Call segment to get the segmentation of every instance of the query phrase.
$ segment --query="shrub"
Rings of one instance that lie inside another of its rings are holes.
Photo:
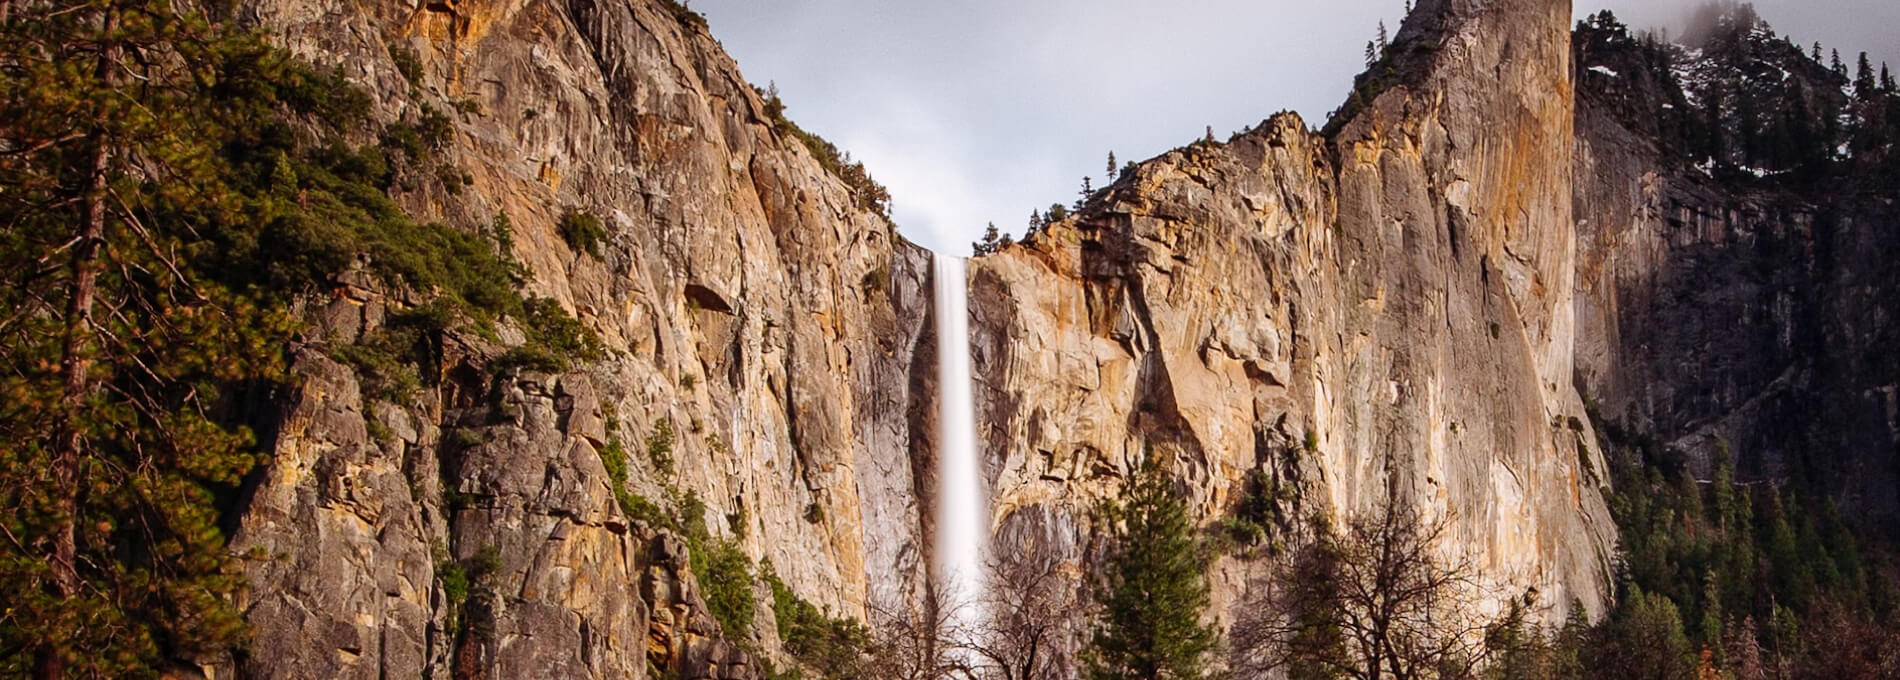
[[[1252,521],[1238,517],[1224,517],[1217,522],[1212,533],[1212,546],[1217,553],[1231,553],[1260,544],[1266,538],[1266,531],[1264,527]]]
[[[570,210],[561,217],[558,227],[559,234],[571,250],[585,253],[596,258],[600,258],[599,243],[606,238],[605,230],[600,220],[590,213]]]
[[[650,460],[658,471],[670,475],[673,471],[674,462],[672,455],[674,440],[674,434],[671,420],[667,417],[661,417],[653,426],[646,440],[646,449]]]
[[[423,76],[423,68],[420,56],[416,51],[404,46],[392,44],[388,49],[389,55],[400,74],[407,80],[412,87],[419,87]]]
[[[702,539],[698,541],[692,541],[690,561],[708,608],[728,639],[741,639],[749,635],[755,610],[749,559],[734,541]]]
[[[421,391],[422,384],[413,360],[408,354],[409,348],[404,347],[388,333],[378,333],[359,343],[342,345],[332,348],[330,355],[333,359],[350,366],[358,375],[365,396],[396,403],[405,403]]]
[[[868,297],[876,293],[886,291],[889,287],[890,275],[887,267],[881,265],[875,269],[866,273],[861,279],[860,286],[862,294]]]
[[[778,576],[769,561],[761,565],[761,572],[772,592],[773,614],[779,636],[787,652],[801,663],[827,678],[855,677],[854,670],[871,642],[871,635],[863,625],[852,619],[831,617],[795,594]]]
[[[521,327],[526,337],[524,344],[509,350],[495,363],[498,370],[521,369],[550,373],[564,372],[571,369],[574,361],[593,362],[605,357],[605,349],[594,332],[565,311],[556,301],[546,298],[532,298],[522,302]]]
[[[703,15],[693,10],[686,4],[678,0],[665,0],[666,4],[672,12],[675,19],[683,29],[690,31],[705,31],[708,23]]]

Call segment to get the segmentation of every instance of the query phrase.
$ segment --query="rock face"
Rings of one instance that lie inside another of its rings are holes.
[[[412,398],[385,399],[324,350],[372,333],[405,299],[348,277],[332,297],[311,306],[312,342],[296,351],[300,387],[280,403],[270,462],[256,475],[236,519],[235,550],[255,555],[243,607],[257,634],[232,671],[243,677],[755,677],[760,668],[710,619],[678,539],[629,520],[618,506],[602,451],[627,450],[628,490],[660,503],[693,494],[704,500],[709,534],[736,540],[750,561],[768,559],[793,592],[829,611],[852,616],[909,606],[924,577],[911,452],[913,355],[928,324],[928,253],[905,242],[776,121],[694,14],[662,1],[326,3],[284,0],[248,4],[246,18],[302,57],[337,68],[372,94],[381,120],[414,116],[419,106],[452,112],[454,135],[441,157],[468,178],[456,194],[427,184],[397,197],[417,216],[477,231],[505,214],[513,228],[514,255],[529,269],[528,293],[554,299],[602,336],[610,358],[563,376],[515,372],[490,380],[487,365],[500,348],[453,339],[431,388]],[[597,215],[607,229],[598,257],[575,250],[556,229],[571,210]],[[761,607],[755,648],[774,654],[771,616]],[[671,471],[646,452],[658,440],[670,448]],[[466,594],[444,583],[466,575]]]
[[[1138,166],[1080,213],[973,267],[979,412],[994,469],[995,521],[1006,533],[1058,537],[1051,550],[1088,544],[1088,507],[1111,493],[1137,461],[1158,455],[1209,522],[1228,513],[1253,470],[1299,492],[1280,511],[1290,532],[1312,512],[1342,521],[1393,497],[1454,521],[1454,550],[1474,559],[1505,597],[1535,589],[1545,603],[1583,602],[1593,612],[1604,607],[1614,529],[1597,488],[1603,468],[1581,400],[1572,386],[1574,232],[1571,225],[1572,119],[1567,2],[1423,3],[1399,35],[1391,54],[1362,84],[1357,110],[1328,137],[1312,134],[1298,117],[1282,114],[1224,144],[1198,143]],[[1232,605],[1248,586],[1246,564],[1223,566],[1215,600]]]
[[[1655,128],[1683,98],[1683,85],[1629,63],[1629,46],[1578,40],[1579,70],[1592,80],[1577,99],[1576,212],[1580,259],[1576,270],[1578,339],[1577,380],[1604,419],[1657,437],[1706,479],[1714,458],[1726,450],[1743,479],[1812,482],[1867,518],[1887,518],[1900,511],[1900,470],[1894,463],[1900,435],[1895,398],[1900,366],[1890,358],[1895,329],[1892,304],[1900,284],[1885,255],[1900,246],[1892,187],[1852,176],[1815,182],[1792,172],[1766,177],[1724,176],[1667,144]],[[1795,51],[1791,61],[1768,62],[1799,90],[1839,95],[1839,77]],[[1704,54],[1675,67],[1686,74],[1715,69]]]

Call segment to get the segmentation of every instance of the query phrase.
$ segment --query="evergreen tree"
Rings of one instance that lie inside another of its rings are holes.
[[[1377,48],[1375,42],[1369,41],[1366,45],[1364,53],[1365,66],[1369,68],[1377,64]]]
[[[1039,232],[1044,228],[1043,218],[1039,210],[1032,209],[1027,233],[1032,234]]]
[[[1207,677],[1208,660],[1217,643],[1217,632],[1200,621],[1209,601],[1209,588],[1204,578],[1203,547],[1196,538],[1194,522],[1159,463],[1151,462],[1124,484],[1121,504],[1109,506],[1104,513],[1113,546],[1100,586],[1103,620],[1085,653],[1090,680],[1193,680]]]
[[[419,162],[453,135],[452,121],[424,105],[402,124],[374,130],[369,98],[339,74],[311,69],[249,34],[162,0],[51,0],[3,5],[11,16],[0,24],[0,212],[0,378],[0,508],[0,609],[0,676],[49,678],[188,676],[240,646],[247,632],[231,601],[243,583],[219,517],[259,458],[254,435],[242,426],[247,405],[268,402],[285,381],[285,350],[293,339],[292,302],[360,260],[395,290],[431,291],[428,310],[391,310],[389,347],[404,369],[437,346],[449,324],[470,320],[491,330],[498,317],[528,314],[514,283],[521,271],[490,238],[409,220],[385,192],[395,165]],[[356,146],[345,140],[381,131],[385,142]],[[366,397],[381,378],[366,370]]]
[[[1589,670],[1591,662],[1588,656],[1594,630],[1589,621],[1587,613],[1581,601],[1573,599],[1563,625],[1557,630],[1552,644],[1551,675],[1554,680],[1584,680],[1590,677]]]
[[[1377,51],[1379,55],[1383,56],[1387,50],[1389,45],[1388,40],[1388,34],[1386,26],[1382,20],[1380,20],[1377,29]]]
[[[1831,70],[1841,77],[1845,78],[1848,74],[1847,68],[1841,59],[1838,49],[1831,50],[1831,61],[1830,66]]]
[[[1824,57],[1821,42],[1817,41],[1813,44],[1811,56],[1812,60],[1817,63],[1821,63]]]
[[[153,676],[166,666],[208,659],[243,639],[243,624],[227,600],[239,588],[217,519],[218,494],[231,492],[256,461],[253,436],[228,413],[243,384],[268,384],[280,376],[288,315],[210,261],[222,256],[203,234],[243,232],[254,238],[265,222],[224,179],[218,144],[270,109],[256,104],[261,73],[277,64],[258,39],[226,33],[175,3],[151,0],[7,2],[0,31],[0,194],[0,311],[0,503],[5,540],[0,547],[0,676],[41,678]]]
[[[1118,175],[1119,169],[1116,157],[1112,149],[1107,156],[1105,175],[1106,181],[1113,183]]]
[[[1534,622],[1529,620],[1525,602],[1513,601],[1504,618],[1485,631],[1485,645],[1492,659],[1483,676],[1488,680],[1550,680],[1556,673],[1557,651]]]
[[[1854,83],[1856,96],[1864,100],[1870,100],[1874,98],[1878,86],[1878,82],[1867,52],[1863,52],[1859,55]]]
[[[1893,77],[1887,63],[1883,62],[1880,71],[1880,87],[1882,92],[1886,94],[1894,94],[1897,88]]]
[[[785,106],[781,98],[779,90],[776,86],[775,81],[769,81],[766,89],[763,94],[767,118],[775,122],[784,120]]]
[[[1646,593],[1639,587],[1631,585],[1619,616],[1606,625],[1604,646],[1597,658],[1596,669],[1604,677],[1632,678],[1647,680],[1689,680],[1695,677],[1695,661],[1690,643],[1683,630],[1680,614],[1674,602],[1664,595]]]
[[[981,241],[972,243],[972,250],[973,256],[980,256],[995,253],[1004,245],[1003,240],[998,229],[994,223],[990,221]]]

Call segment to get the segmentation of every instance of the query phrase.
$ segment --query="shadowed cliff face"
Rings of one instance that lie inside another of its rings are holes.
[[[1567,3],[1426,3],[1400,33],[1390,55],[1361,80],[1360,94],[1330,137],[1314,136],[1296,116],[1281,115],[1224,144],[1199,143],[1139,165],[1078,215],[975,265],[973,278],[980,416],[986,423],[996,489],[995,521],[1005,532],[1058,537],[1043,548],[1080,556],[1094,531],[1086,515],[1144,455],[1160,456],[1183,481],[1196,508],[1209,522],[1230,511],[1250,470],[1299,493],[1281,503],[1275,537],[1296,540],[1310,512],[1340,521],[1370,509],[1389,494],[1456,521],[1452,551],[1472,556],[1503,597],[1536,590],[1545,604],[1579,600],[1594,612],[1605,604],[1614,531],[1599,492],[1604,468],[1572,380],[1574,231],[1571,222],[1571,94]],[[1264,565],[1232,558],[1217,565],[1217,602],[1235,603]]]
[[[1576,214],[1579,243],[1577,384],[1588,393],[1599,417],[1660,441],[1704,480],[1725,451],[1743,478],[1825,495],[1852,509],[1871,536],[1893,537],[1878,524],[1900,509],[1900,420],[1894,398],[1900,367],[1891,357],[1895,294],[1900,287],[1888,254],[1900,245],[1891,186],[1878,154],[1841,158],[1839,175],[1809,166],[1751,172],[1722,168],[1682,148],[1677,112],[1689,108],[1684,87],[1756,88],[1764,106],[1780,106],[1784,86],[1801,98],[1846,98],[1841,77],[1771,35],[1750,32],[1746,65],[1771,72],[1766,89],[1710,48],[1687,54],[1659,71],[1637,59],[1643,48],[1625,40],[1578,41],[1579,69],[1590,80],[1577,99]]]

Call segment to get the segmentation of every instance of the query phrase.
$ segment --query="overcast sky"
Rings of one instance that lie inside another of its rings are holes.
[[[1084,174],[1101,182],[1109,150],[1122,161],[1147,159],[1200,137],[1210,124],[1219,138],[1290,108],[1316,127],[1343,100],[1381,19],[1395,32],[1405,0],[938,0],[694,0],[690,6],[708,16],[712,31],[755,85],[776,82],[792,119],[853,153],[893,194],[895,219],[904,235],[927,247],[963,255],[989,222],[1020,234],[1032,209],[1074,202]],[[1804,46],[1818,39],[1850,56],[1865,49],[1900,66],[1900,0],[1757,0],[1759,14]],[[1609,0],[1595,5],[1579,2],[1579,17],[1607,5],[1634,26],[1678,24],[1686,2]]]

